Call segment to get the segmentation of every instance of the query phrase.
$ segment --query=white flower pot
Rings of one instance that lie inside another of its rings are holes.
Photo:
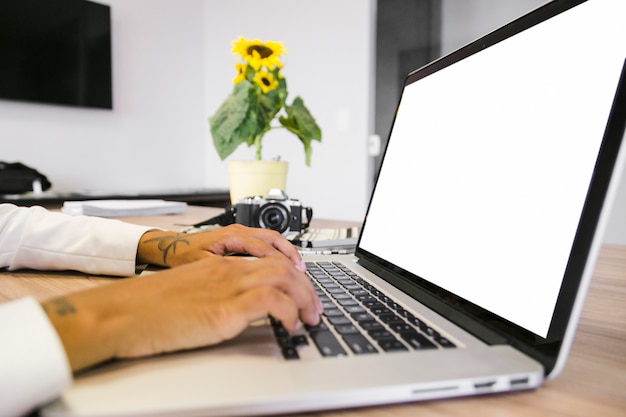
[[[286,180],[288,163],[284,161],[266,161],[253,160],[249,161],[228,161],[231,203],[236,204],[240,199],[257,195],[265,197],[270,189],[277,188],[286,192]]]

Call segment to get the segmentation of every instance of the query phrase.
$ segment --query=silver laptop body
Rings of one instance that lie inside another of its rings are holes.
[[[625,157],[623,142],[626,108],[624,62],[626,55],[626,27],[621,20],[626,14],[626,3],[621,0],[564,1],[554,1],[407,76],[384,158],[354,255],[306,256],[311,272],[327,266],[331,272],[318,273],[318,290],[327,304],[323,331],[337,340],[335,347],[318,348],[318,337],[304,332],[291,347],[278,346],[279,325],[268,320],[255,323],[238,338],[218,346],[145,359],[113,362],[80,374],[62,397],[42,410],[44,416],[239,416],[278,414],[425,400],[536,388],[563,369],[600,246],[603,229]],[[403,323],[378,319],[381,327],[357,337],[352,332],[364,326],[360,320],[374,315],[372,304],[402,319]],[[356,283],[344,285],[360,295],[355,304],[339,297],[344,280],[334,275],[345,272],[359,277]],[[333,323],[330,311],[344,313],[343,328]],[[398,327],[404,329],[396,344],[391,337]]]

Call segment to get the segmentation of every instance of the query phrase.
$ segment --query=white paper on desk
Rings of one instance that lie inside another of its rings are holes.
[[[169,201],[154,199],[149,200],[98,200],[76,201],[65,201],[61,210],[64,213],[74,215],[85,215],[103,217],[122,217],[145,216],[172,214],[181,214],[186,212],[187,206],[186,202]]]

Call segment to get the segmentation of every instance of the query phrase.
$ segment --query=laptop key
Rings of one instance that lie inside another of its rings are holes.
[[[370,331],[384,329],[383,325],[381,324],[377,321],[364,321],[358,323],[360,327],[364,330],[369,332]]]
[[[357,301],[351,298],[347,298],[345,299],[341,299],[337,300],[340,305],[344,307],[348,307],[345,309],[352,313],[351,309],[361,309],[363,308],[359,306]]]
[[[353,295],[362,303],[369,302],[373,302],[377,301],[377,299],[371,295],[369,294],[365,295]]]
[[[342,325],[338,325],[334,327],[337,331],[337,332],[343,335],[348,334],[357,334],[361,333],[359,331],[354,325],[350,324],[346,324]]]
[[[343,285],[346,290],[353,291],[357,291],[363,289],[357,284],[352,283],[348,284],[343,284]]]
[[[395,336],[387,330],[383,328],[381,327],[382,328],[369,330],[368,333],[372,338],[376,340],[385,339],[395,339]]]
[[[393,337],[391,338],[382,338],[377,340],[377,342],[381,348],[386,352],[403,351],[409,351],[400,341]]]
[[[415,331],[414,328],[407,324],[403,322],[392,322],[394,323],[389,323],[389,327],[396,332],[399,333],[407,332],[411,332]]]
[[[347,293],[343,292],[339,293],[333,293],[332,296],[341,303],[344,300],[349,300],[354,301],[352,297]]]
[[[355,305],[345,306],[345,309],[348,313],[353,314],[358,313],[362,313],[366,312],[366,310],[358,305]]]
[[[417,349],[437,349],[436,345],[431,342],[424,336],[420,334],[416,331],[408,331],[400,334],[402,338],[414,348]]]
[[[309,344],[307,337],[303,334],[298,334],[300,335],[293,335],[291,338],[291,342],[292,342],[294,346],[298,347],[299,346],[305,346]]]
[[[298,359],[299,357],[296,348],[297,347],[308,343],[305,335],[296,335],[292,336],[282,325],[279,321],[271,317],[270,316],[271,325],[277,344],[278,344],[285,359]]]
[[[364,322],[370,321],[374,321],[375,320],[374,317],[367,313],[354,313],[351,315],[353,319],[359,323]]]
[[[370,311],[374,314],[379,315],[379,316],[383,314],[392,314],[390,310],[386,307],[383,305],[373,305],[370,307]]]
[[[329,317],[329,321],[333,326],[344,325],[349,325],[352,323],[350,319],[344,316],[336,316],[334,317]]]
[[[336,308],[331,308],[333,309],[324,310],[324,312],[323,314],[327,317],[335,317],[344,316],[344,314],[340,309]]]
[[[395,314],[391,312],[387,313],[382,313],[378,316],[380,320],[387,324],[396,323],[404,323],[404,322],[400,317]]]
[[[390,312],[390,310],[385,307],[381,302],[376,299],[372,300],[362,301],[362,304],[366,307],[372,310],[376,309],[378,311],[377,314],[380,314],[384,310]]]
[[[321,331],[327,331],[329,330],[327,326],[324,322],[320,322],[320,323],[314,326],[306,325],[305,326],[306,329],[310,334]]]
[[[325,331],[319,331],[310,333],[310,336],[322,356],[326,357],[337,356],[342,356],[347,354],[335,336],[331,331],[327,330]]]
[[[358,334],[348,334],[342,336],[344,340],[349,346],[353,353],[357,354],[361,354],[378,353],[375,347],[368,342],[366,338],[362,335],[357,333]]]
[[[325,310],[328,309],[336,308],[336,304],[334,302],[330,301],[331,302],[322,302],[323,306],[323,307]]]
[[[296,348],[293,346],[283,346],[285,347],[281,347],[281,350],[283,358],[289,360],[295,360],[300,358]]]
[[[456,348],[456,345],[445,337],[440,336],[437,338],[435,338],[435,341],[445,348]]]

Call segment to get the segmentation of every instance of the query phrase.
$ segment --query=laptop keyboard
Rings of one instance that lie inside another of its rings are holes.
[[[278,321],[272,320],[272,328],[285,359],[299,359],[298,348],[312,341],[321,355],[327,357],[368,354],[377,354],[387,352],[457,347],[452,342],[356,274],[340,262],[322,261],[324,262],[307,262],[307,274],[312,281],[324,306],[324,313],[320,324],[316,326],[305,326],[306,334],[290,335]]]

